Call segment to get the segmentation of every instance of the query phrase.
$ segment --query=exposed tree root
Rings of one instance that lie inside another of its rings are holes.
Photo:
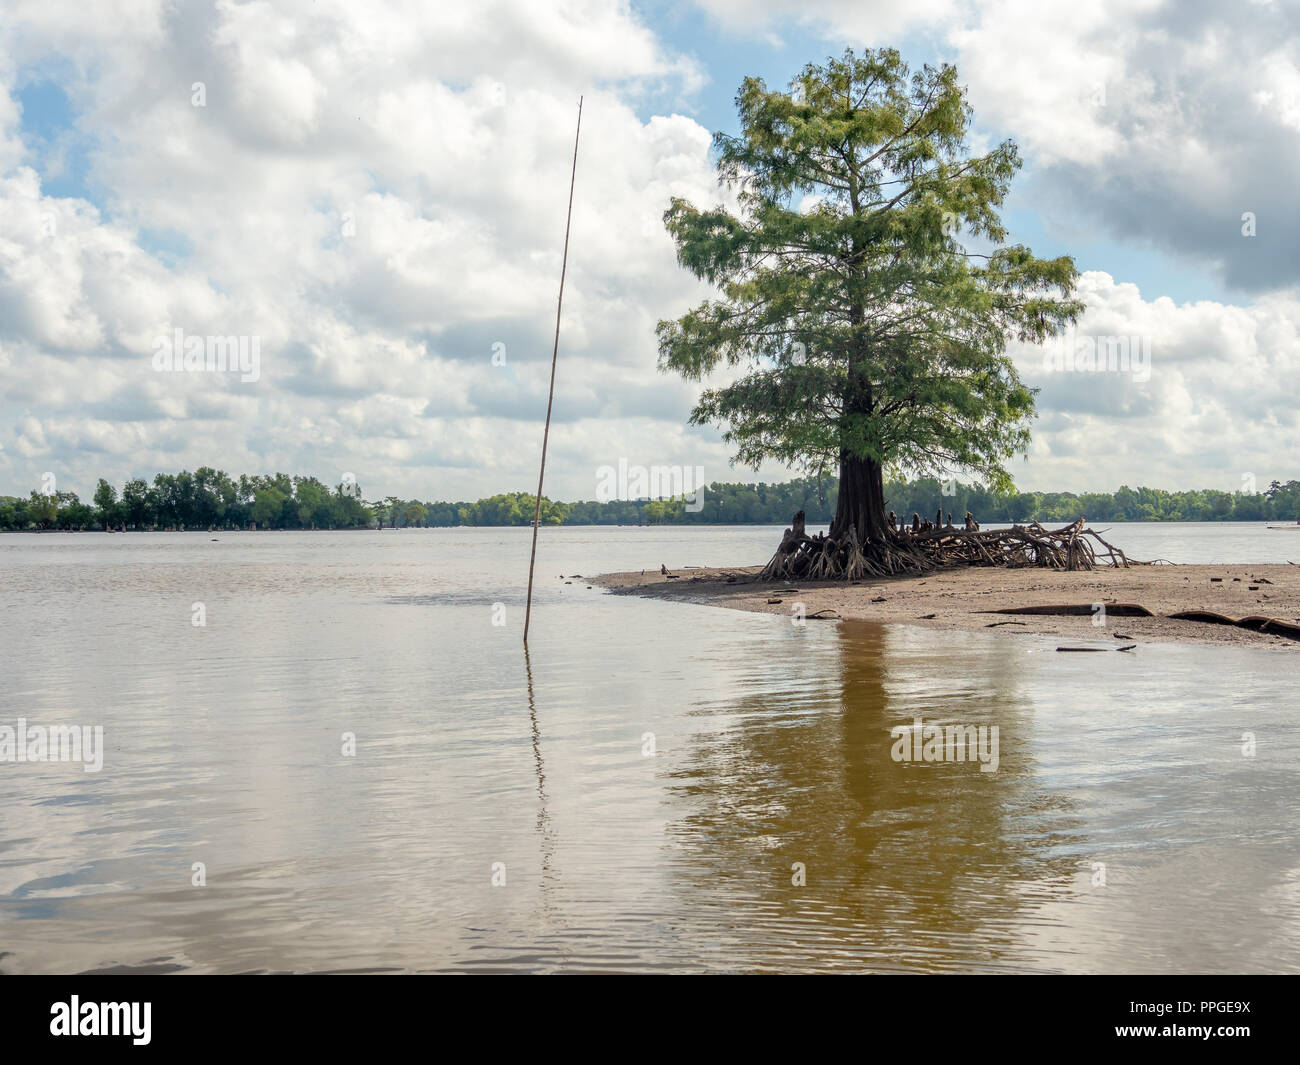
[[[757,580],[855,580],[915,574],[953,566],[1041,567],[1059,570],[1087,570],[1106,565],[1121,567],[1151,564],[1133,560],[1086,526],[1083,518],[1060,529],[1048,530],[1036,522],[1011,528],[969,531],[950,527],[910,534],[887,531],[878,539],[861,542],[852,528],[840,538],[806,536],[800,513]]]

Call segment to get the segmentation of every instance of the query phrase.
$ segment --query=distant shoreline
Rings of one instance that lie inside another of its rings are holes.
[[[102,535],[183,533],[188,534],[220,533],[387,532],[446,529],[531,529],[531,524],[475,525],[404,525],[398,528],[366,526],[338,528],[314,528],[253,529],[233,527],[179,529],[175,528],[123,529],[106,530],[99,528],[58,529],[0,529],[0,535],[62,535],[86,533]],[[601,523],[546,525],[546,529],[573,528],[584,529],[623,528],[654,529],[704,529],[783,528],[780,522],[658,522],[642,524]],[[1300,523],[1280,523],[1275,520],[1256,519],[1194,520],[1151,519],[1099,522],[1103,525],[1148,525],[1259,526],[1278,531],[1300,531]],[[985,523],[987,528],[1010,526],[1007,522]],[[820,529],[828,524],[809,522],[808,529]]]
[[[1228,625],[1169,618],[1182,611],[1208,611],[1234,618],[1267,617],[1300,626],[1300,565],[1266,565],[1165,565],[1069,572],[1041,569],[961,568],[912,577],[862,581],[854,584],[811,582],[752,582],[762,566],[674,570],[672,579],[653,569],[600,575],[589,582],[613,593],[780,615],[792,620],[800,603],[808,626],[825,623],[810,616],[825,610],[846,621],[863,620],[943,629],[1058,636],[1067,644],[1113,647],[1145,642],[1228,644],[1300,651],[1300,640]],[[1002,609],[1064,604],[1086,607],[1081,616],[991,613]],[[1094,609],[1094,604],[1141,604],[1157,617],[1126,616],[1120,607],[1113,615]]]
[[[392,495],[366,502],[356,476],[345,472],[333,487],[315,477],[279,473],[233,476],[205,465],[195,470],[127,480],[119,489],[102,477],[87,502],[71,491],[54,491],[53,474],[42,475],[43,488],[24,497],[0,494],[0,531],[29,531],[35,528],[68,530],[137,529],[268,529],[348,529],[374,527],[507,527],[532,524],[537,507],[537,496],[528,490],[500,493],[473,501],[403,499]],[[1095,525],[1120,522],[1291,522],[1300,517],[1300,480],[1272,480],[1263,491],[1178,490],[1122,486],[1112,492],[994,492],[978,484],[920,478],[912,481],[885,481],[884,505],[906,520],[944,514],[940,522],[972,512],[984,527],[1013,523],[1067,524],[1084,515]],[[562,502],[542,496],[541,519],[544,525],[647,527],[660,525],[787,526],[800,511],[811,528],[829,524],[839,510],[836,478],[811,476],[775,483],[703,482],[677,496],[671,474],[666,495],[664,477],[600,483],[597,499]],[[661,474],[680,468],[654,467]]]

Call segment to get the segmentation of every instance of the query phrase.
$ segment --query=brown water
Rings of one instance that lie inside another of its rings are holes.
[[[5,668],[0,723],[103,725],[105,766],[0,761],[0,970],[58,972],[124,967],[149,971],[392,970],[1300,971],[1300,859],[1294,666],[1285,654],[1256,649],[1145,645],[1132,655],[1057,655],[1051,639],[811,622],[606,595],[555,575],[762,559],[775,539],[771,529],[557,529],[545,531],[529,658],[519,647],[529,530],[0,537],[0,643]],[[1276,562],[1282,534],[1239,525],[1112,529],[1130,552],[1194,561]],[[891,728],[927,721],[999,726],[999,767],[893,761]],[[356,733],[356,756],[341,753],[346,732]],[[206,885],[193,885],[193,863],[205,863]]]

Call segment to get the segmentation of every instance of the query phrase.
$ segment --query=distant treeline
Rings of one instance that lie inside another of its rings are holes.
[[[532,523],[536,497],[526,492],[502,494],[472,502],[427,502],[389,497],[367,502],[353,481],[330,487],[315,478],[280,474],[231,477],[222,471],[205,468],[127,481],[120,491],[101,478],[89,504],[72,492],[32,493],[28,498],[0,496],[0,530],[184,529],[341,529],[375,527],[517,526]],[[1000,496],[979,486],[923,478],[907,482],[885,482],[886,505],[908,520],[914,512],[930,519],[940,510],[960,526],[967,509],[981,522],[1069,522],[1081,516],[1091,521],[1300,521],[1300,481],[1274,482],[1258,493],[1199,490],[1177,492],[1124,486],[1113,493],[1019,493]],[[549,525],[726,524],[788,524],[795,511],[804,510],[808,524],[829,524],[834,514],[839,486],[834,479],[809,477],[776,484],[721,483],[708,486],[699,499],[559,503],[543,498],[542,521]]]
[[[1175,492],[1152,488],[1123,486],[1113,493],[1016,493],[1000,496],[977,486],[947,483],[953,494],[943,495],[944,483],[931,479],[922,479],[910,483],[885,483],[886,505],[908,518],[915,512],[931,519],[938,509],[952,513],[956,525],[969,509],[980,523],[1026,522],[1034,519],[1044,524],[1070,522],[1082,516],[1092,523],[1130,521],[1294,521],[1300,518],[1300,481],[1292,479],[1284,483],[1274,480],[1264,491],[1233,493],[1210,489]]]

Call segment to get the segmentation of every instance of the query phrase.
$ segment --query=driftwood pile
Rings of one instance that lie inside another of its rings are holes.
[[[801,511],[757,580],[852,580],[902,575],[958,566],[1041,567],[1068,571],[1089,570],[1106,565],[1120,567],[1150,564],[1133,560],[1086,525],[1082,518],[1062,528],[1050,530],[1035,522],[1004,529],[968,530],[949,526],[911,534],[889,530],[878,539],[862,542],[852,528],[839,538],[807,536]]]

